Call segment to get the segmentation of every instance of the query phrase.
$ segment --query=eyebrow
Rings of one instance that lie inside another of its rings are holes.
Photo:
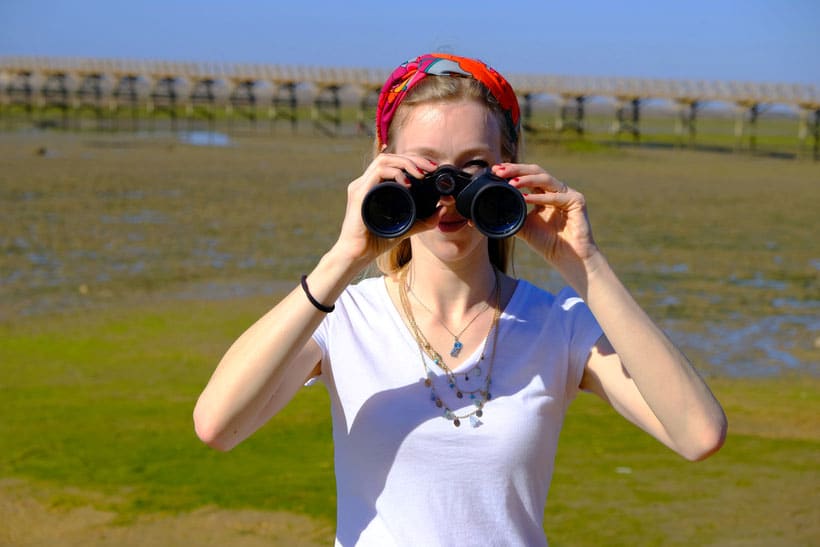
[[[477,156],[484,157],[492,155],[492,147],[480,145],[481,146],[476,146],[460,151],[456,159],[463,159],[461,158],[473,159]],[[414,154],[430,158],[439,159],[440,155],[439,151],[431,148],[424,147],[407,150],[408,152]]]

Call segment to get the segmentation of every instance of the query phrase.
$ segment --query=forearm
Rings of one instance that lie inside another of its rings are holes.
[[[249,328],[233,343],[220,362],[199,399],[194,412],[197,434],[208,444],[221,449],[229,449],[252,433],[259,424],[258,415],[267,407],[282,407],[288,401],[271,401],[276,398],[290,399],[295,393],[295,387],[305,380],[316,363],[303,356],[296,360],[325,315],[311,304],[298,284],[287,296]],[[362,265],[345,259],[341,255],[332,251],[322,258],[307,280],[311,293],[320,303],[332,304],[361,269]]]
[[[601,253],[596,253],[585,262],[584,276],[573,284],[587,303],[646,404],[661,424],[675,450],[688,457],[701,451],[712,444],[719,446],[725,432],[726,423],[722,408],[687,359],[640,307],[617,277]]]
[[[326,315],[304,295],[302,288],[297,286],[292,292],[237,339],[222,359],[197,403],[194,416],[197,433],[205,442],[217,448],[227,449],[239,442],[279,409],[293,396],[321,358],[315,345],[309,343],[310,337]],[[338,240],[332,249],[324,255],[307,279],[309,290],[316,302],[329,306],[336,301],[348,284],[373,260],[399,241],[374,237],[364,226],[361,215],[362,201],[369,190],[381,181],[392,180],[408,176],[420,177],[437,166],[425,158],[379,154],[362,175],[347,186],[348,201]]]

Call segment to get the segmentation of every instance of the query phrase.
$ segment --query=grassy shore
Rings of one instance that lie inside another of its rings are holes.
[[[5,446],[0,457],[0,476],[22,478],[47,490],[46,503],[66,510],[87,505],[117,514],[117,522],[127,527],[146,514],[190,512],[207,505],[234,510],[286,511],[310,516],[330,534],[336,509],[327,396],[322,386],[307,389],[280,415],[254,437],[227,455],[211,451],[199,443],[192,432],[191,409],[217,358],[232,338],[268,304],[257,299],[226,302],[164,304],[17,322],[3,327],[0,354],[4,408],[0,431]],[[688,464],[627,423],[591,396],[582,394],[573,404],[562,437],[545,526],[554,545],[685,545],[730,544],[807,545],[820,534],[815,499],[820,482],[817,465],[820,437],[816,414],[820,398],[820,381],[810,377],[770,379],[711,379],[711,383],[731,418],[730,436],[724,449],[706,462]]]
[[[21,537],[14,511],[35,499],[53,519],[89,507],[112,516],[105,526],[123,530],[212,508],[231,512],[264,511],[257,523],[284,511],[293,516],[292,534],[331,542],[335,500],[327,395],[320,385],[306,390],[257,435],[227,455],[209,450],[195,438],[190,415],[197,396],[229,342],[288,289],[332,241],[343,209],[345,184],[365,165],[368,142],[298,136],[240,141],[232,148],[199,148],[145,136],[0,135],[0,213],[3,217],[0,342],[0,513],[0,541]],[[596,148],[582,151],[532,144],[527,155],[586,193],[598,242],[641,302],[678,340],[726,406],[731,432],[724,449],[706,462],[687,464],[583,393],[573,404],[562,435],[545,527],[553,545],[809,545],[819,537],[817,456],[820,443],[817,329],[818,283],[817,211],[820,204],[820,170],[815,163],[688,152]],[[194,544],[247,544],[249,536],[271,538],[262,525],[234,529],[232,537],[195,519],[180,533]],[[560,283],[526,248],[518,247],[515,271],[547,287]],[[75,544],[115,544],[100,538],[100,523],[92,519]]]

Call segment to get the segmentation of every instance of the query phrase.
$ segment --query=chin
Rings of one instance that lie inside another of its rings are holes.
[[[433,255],[443,262],[447,263],[464,261],[473,257],[486,256],[486,239],[470,226],[466,226],[455,232],[448,233],[439,231],[434,232],[434,237],[423,239],[420,243]]]

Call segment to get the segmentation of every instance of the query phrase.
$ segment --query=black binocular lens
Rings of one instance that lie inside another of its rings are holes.
[[[471,217],[479,231],[492,238],[504,238],[515,234],[522,226],[526,216],[526,206],[522,196],[518,190],[508,185],[497,184],[490,186],[486,186],[476,194],[472,201]]]
[[[495,176],[488,168],[474,175],[459,170],[452,166],[445,165],[421,179],[410,178],[411,184],[409,188],[393,181],[387,181],[377,185],[366,194],[362,206],[363,221],[370,231],[380,237],[393,238],[403,235],[411,228],[416,219],[424,219],[434,214],[440,195],[454,195],[456,202],[456,208],[461,215],[471,220],[478,230],[490,238],[504,238],[514,235],[522,226],[526,217],[526,204],[521,193],[502,178]]]
[[[375,234],[381,237],[390,238],[397,237],[407,232],[415,221],[416,217],[416,207],[413,199],[407,188],[395,182],[385,182],[380,184],[366,195],[362,208],[362,217],[368,229]]]

